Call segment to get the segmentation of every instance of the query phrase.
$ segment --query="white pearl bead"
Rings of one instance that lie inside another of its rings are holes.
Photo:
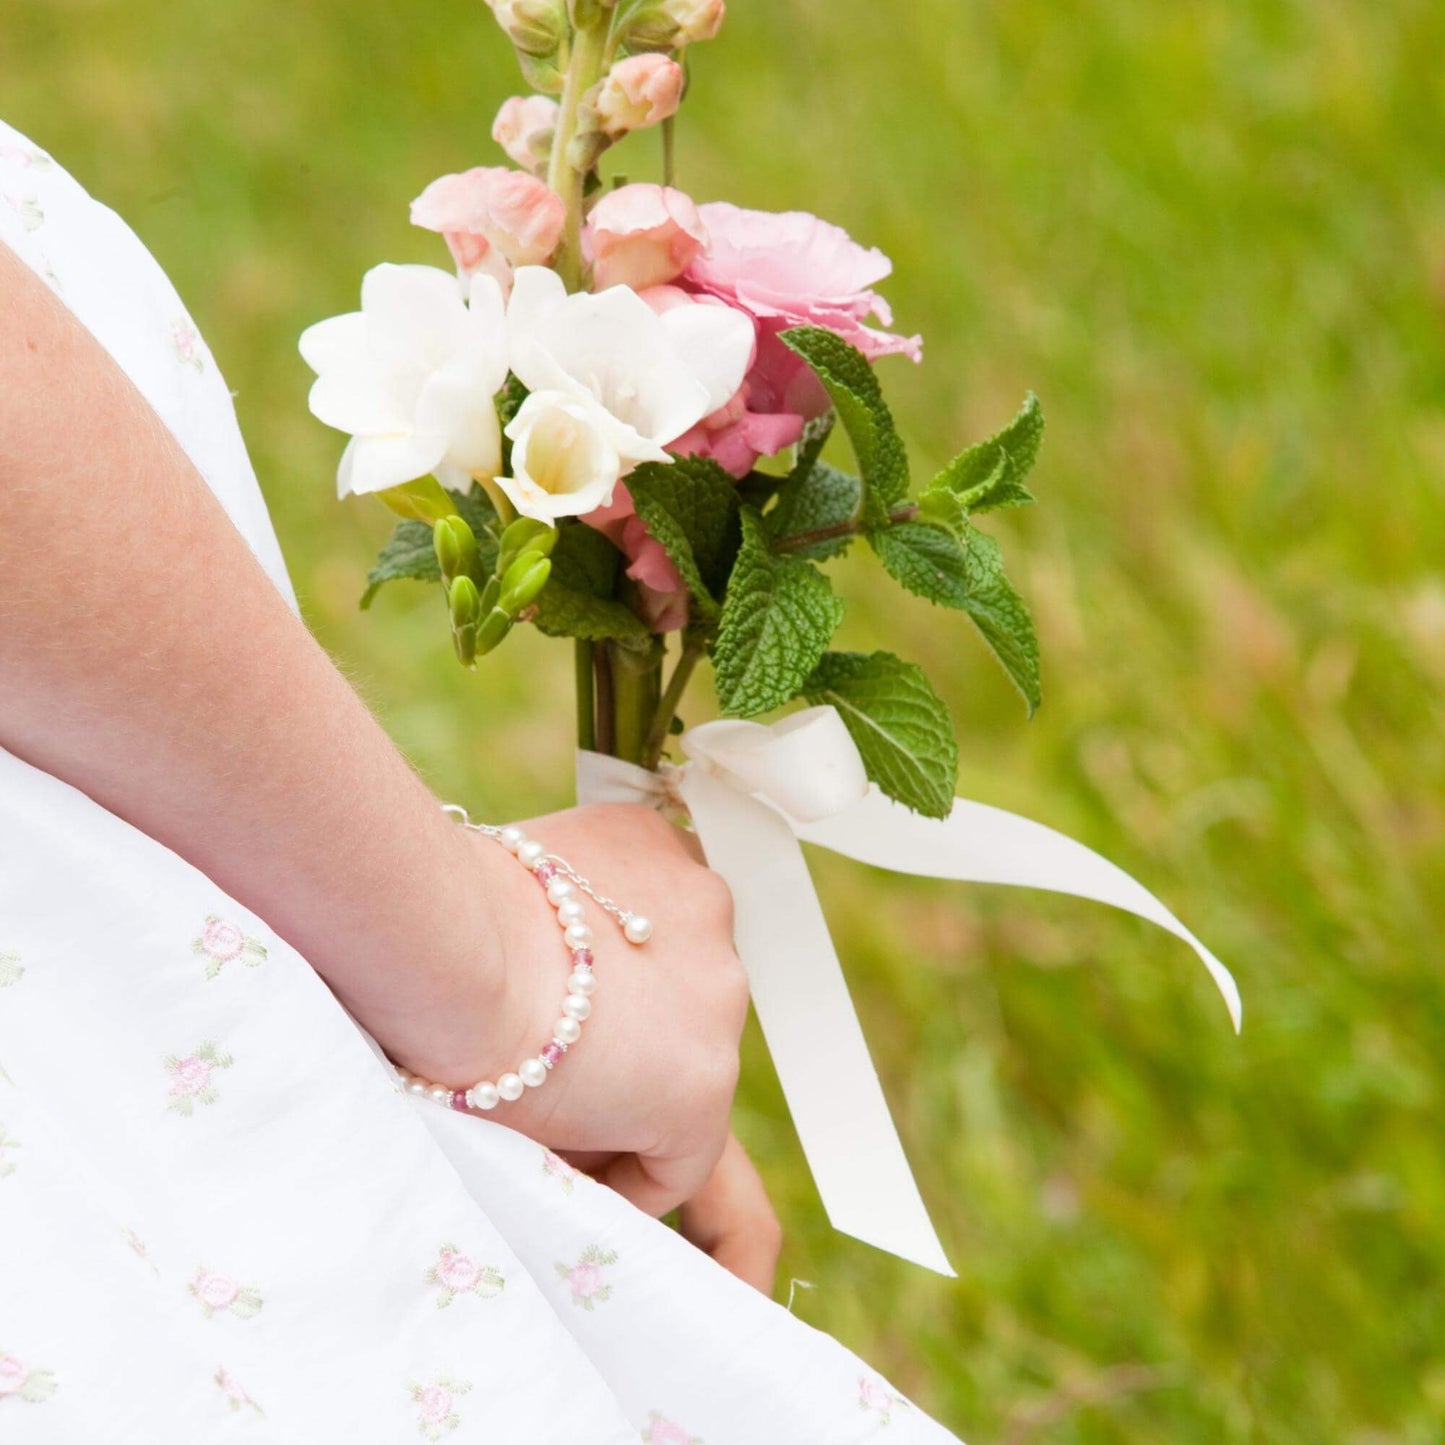
[[[514,826],[509,826],[502,829],[499,840],[509,851],[515,853],[522,844],[527,841],[525,833],[521,828]]]
[[[473,1086],[470,1092],[472,1106],[483,1111],[493,1109],[500,1100],[500,1095],[497,1085],[489,1081],[481,1081]]]
[[[553,1036],[558,1040],[569,1045],[576,1043],[580,1037],[582,1032],[580,1023],[574,1018],[563,1016],[556,1021],[553,1028]]]
[[[450,1104],[452,1090],[436,1084],[428,1090],[428,1097],[439,1104]]]
[[[624,924],[624,935],[629,942],[636,944],[644,943],[651,937],[653,930],[652,921],[645,916],[636,914],[629,914]]]
[[[406,1084],[407,1092],[412,1095],[421,1096],[426,1094],[428,1089],[427,1083],[420,1078],[412,1077]]]
[[[568,879],[561,877],[555,877],[547,883],[546,892],[547,899],[554,907],[560,905],[574,894],[574,886]]]
[[[525,1060],[519,1065],[518,1073],[524,1085],[531,1088],[540,1087],[546,1080],[548,1071],[542,1060],[536,1056]]]
[[[593,932],[590,926],[583,923],[572,923],[565,928],[564,938],[570,948],[575,949],[591,946],[593,939]]]
[[[562,1008],[564,1014],[580,1022],[588,1018],[592,1010],[592,1000],[583,994],[569,993],[564,1000]]]
[[[566,899],[557,908],[557,916],[560,923],[564,928],[582,922],[584,918],[584,910],[582,904],[574,899]]]
[[[516,853],[519,860],[527,867],[532,867],[545,856],[546,850],[543,844],[535,840],[527,839],[518,846]]]
[[[570,974],[567,985],[570,992],[581,994],[590,994],[596,989],[597,981],[595,974],[589,969],[578,968]]]
[[[517,1073],[509,1072],[503,1074],[498,1080],[496,1085],[500,1098],[509,1101],[513,1101],[520,1098],[525,1088],[523,1081]]]

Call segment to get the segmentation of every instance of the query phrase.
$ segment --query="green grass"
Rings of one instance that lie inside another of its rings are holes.
[[[1151,928],[1081,902],[895,879],[816,859],[856,994],[908,1146],[962,1278],[945,1283],[827,1231],[757,1038],[750,1037],[739,1124],[764,1166],[789,1228],[785,1273],[811,1282],[795,1309],[862,1351],[974,1444],[1437,1442],[1445,1432],[1445,992],[1439,955],[1445,884],[1445,515],[1444,11],[1431,0],[1197,2],[737,0],[721,40],[699,53],[679,145],[682,181],[700,197],[817,210],[894,256],[899,324],[927,334],[926,364],[886,363],[892,398],[925,468],[1005,420],[1032,386],[1050,418],[1034,508],[993,523],[1042,627],[1047,702],[1033,723],[966,626],[896,593],[863,557],[847,569],[845,646],[891,645],[925,663],[957,709],[966,793],[1045,819],[1102,849],[1156,888],[1237,971],[1247,1004],[1241,1040],[1186,949]],[[306,322],[352,306],[361,271],[380,258],[444,260],[435,238],[408,230],[405,203],[436,173],[498,159],[486,138],[494,106],[516,87],[510,57],[477,1],[13,0],[0,53],[2,110],[129,219],[174,275],[225,369],[309,620],[435,786],[495,817],[564,804],[571,734],[569,649],[522,637],[473,678],[453,665],[434,598],[395,590],[363,618],[354,603],[385,517],[331,495],[338,438],[309,419],[295,337]],[[642,178],[655,156],[634,142],[628,164]]]

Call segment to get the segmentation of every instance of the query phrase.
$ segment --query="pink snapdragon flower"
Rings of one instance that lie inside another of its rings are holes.
[[[511,96],[500,106],[492,127],[492,138],[515,164],[528,171],[537,172],[546,159],[539,153],[541,138],[554,130],[559,112],[558,103],[545,95]]]
[[[621,284],[639,291],[673,281],[704,251],[708,239],[696,205],[681,190],[638,182],[609,192],[598,201],[587,221],[582,238],[584,256],[592,266],[594,290]]]
[[[619,483],[614,490],[611,502],[587,514],[583,519],[610,540],[627,559],[626,574],[637,583],[642,615],[654,632],[662,633],[681,629],[688,621],[688,593],[680,575],[662,545],[649,533],[643,520],[636,514],[633,501],[625,483]]]
[[[717,201],[698,208],[709,237],[709,248],[689,265],[681,281],[685,286],[717,297],[778,329],[799,325],[821,326],[837,333],[872,359],[897,352],[921,360],[921,338],[901,336],[864,325],[869,316],[888,326],[893,321],[887,302],[870,288],[891,273],[891,262],[879,249],[861,247],[841,229],[805,212],[772,213],[745,209]]]
[[[681,64],[660,53],[650,52],[628,57],[615,63],[598,86],[593,103],[600,129],[610,138],[617,139],[627,132],[657,124],[675,114],[680,103],[685,77]]]
[[[410,217],[414,225],[442,233],[460,271],[467,277],[480,271],[495,277],[505,290],[509,289],[513,267],[545,263],[557,249],[565,226],[566,208],[561,198],[536,177],[504,167],[477,167],[462,173],[443,176],[432,182],[411,204]]]

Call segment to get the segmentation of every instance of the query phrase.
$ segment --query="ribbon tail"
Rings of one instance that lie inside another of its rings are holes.
[[[830,1221],[840,1231],[950,1277],[954,1276],[911,1171],[869,1053],[803,854],[789,822],[776,810],[696,767],[688,770],[680,786],[708,862],[728,883],[734,896],[736,944],[750,981],[754,1005],[809,1165]]]
[[[965,881],[1035,887],[1106,903],[1157,924],[1192,946],[1224,999],[1237,1033],[1242,1022],[1242,1000],[1232,973],[1161,902],[1122,869],[1058,831],[994,807],[959,798],[947,819],[926,819],[893,802],[875,789],[840,813],[817,822],[794,825],[797,837],[874,866],[911,874]]]

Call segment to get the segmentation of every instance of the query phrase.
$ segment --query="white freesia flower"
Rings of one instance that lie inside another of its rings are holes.
[[[465,490],[471,477],[493,478],[501,467],[501,437],[493,396],[505,382],[508,368],[505,317],[501,290],[489,275],[472,276],[467,305],[452,274],[427,266],[382,264],[369,271],[362,282],[361,310],[315,323],[300,338],[301,355],[318,374],[309,396],[310,409],[322,422],[352,435],[338,470],[338,494],[377,492],[434,473],[444,485]]]
[[[616,482],[641,461],[671,461],[665,447],[734,396],[753,358],[754,330],[750,319],[726,306],[680,306],[659,317],[633,290],[621,285],[596,294],[568,294],[556,273],[540,266],[517,269],[507,316],[512,371],[532,394],[507,429],[513,441],[512,477],[497,479],[521,513],[544,519],[584,513],[608,502]]]

